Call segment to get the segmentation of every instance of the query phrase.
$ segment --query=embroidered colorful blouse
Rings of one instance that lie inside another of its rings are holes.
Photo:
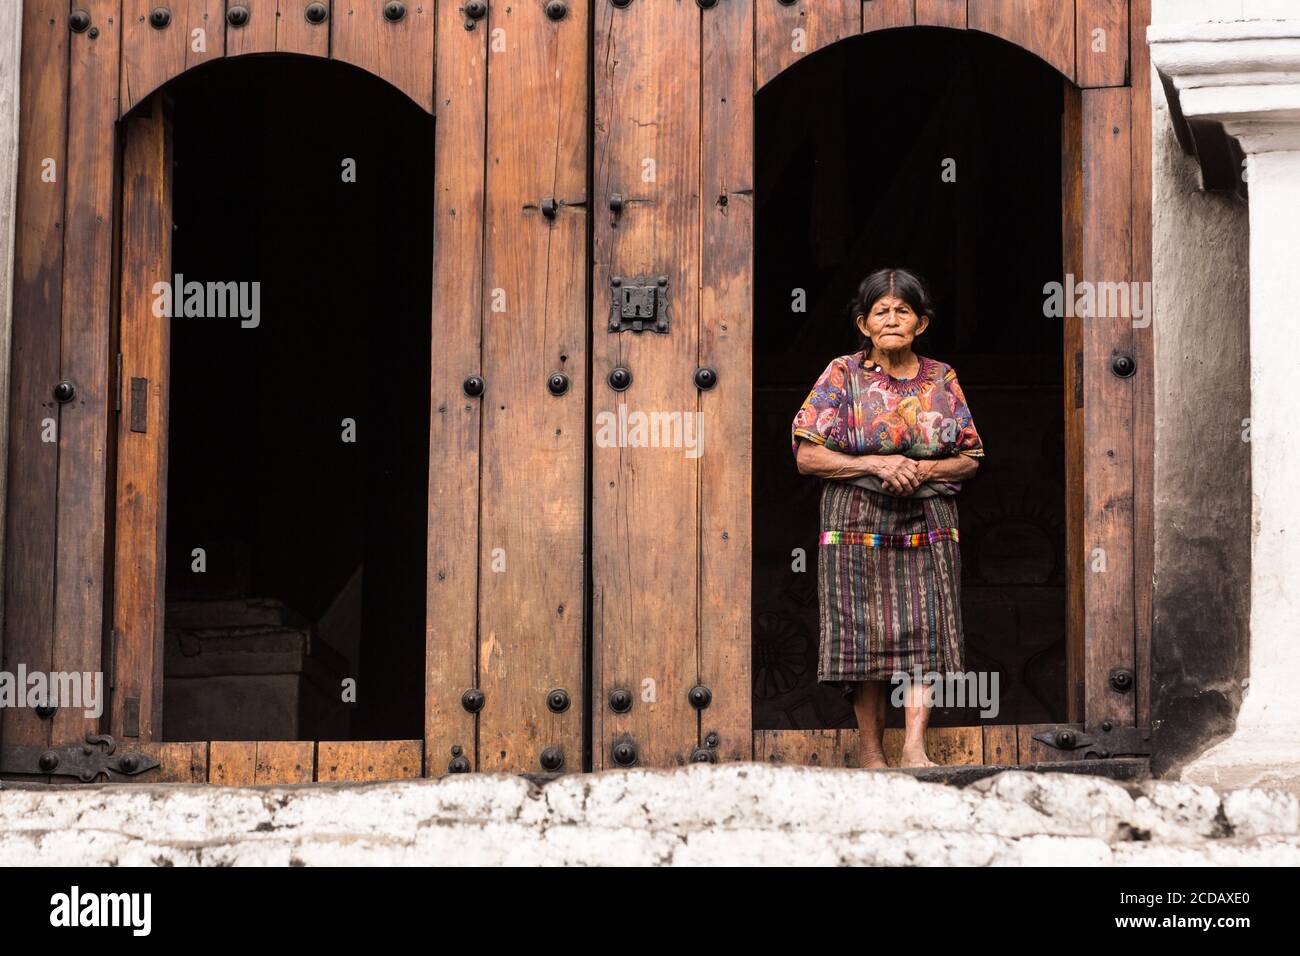
[[[983,459],[984,449],[954,369],[945,363],[919,355],[920,367],[913,378],[896,378],[866,363],[866,353],[861,351],[834,359],[815,384],[792,423],[792,447],[796,453],[800,437],[847,454],[901,454],[914,459],[944,458],[959,453]],[[953,493],[960,489],[960,482],[940,482],[944,492]]]

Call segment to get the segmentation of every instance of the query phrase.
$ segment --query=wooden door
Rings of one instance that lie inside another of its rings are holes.
[[[434,284],[426,699],[426,771],[441,774],[458,755],[468,757],[474,769],[526,772],[584,769],[584,566],[587,368],[585,263],[589,1],[577,0],[556,20],[539,4],[492,5],[483,19],[469,22],[453,4],[440,4],[437,31],[437,103]]]
[[[753,11],[749,3],[722,3],[705,10],[693,3],[632,3],[624,7],[598,2],[593,233],[592,463],[593,769],[630,765],[671,766],[694,760],[748,760],[752,751],[749,661],[750,306]],[[637,330],[634,314],[648,305],[656,317]]]
[[[466,30],[463,14],[444,6],[437,42],[441,110],[435,133],[433,244],[431,406],[426,585],[425,739],[413,764],[430,775],[462,770],[573,771],[584,768],[584,562],[586,454],[587,3],[572,3],[558,20],[538,4],[499,8]],[[156,741],[161,733],[161,646],[165,600],[168,320],[153,313],[153,283],[170,275],[170,133],[159,94],[126,121],[123,178],[121,369],[123,396],[117,440],[114,618],[116,686],[111,721],[115,734]],[[215,743],[214,767],[252,766],[263,743]],[[335,752],[351,754],[350,744],[315,751],[319,774]],[[403,776],[412,760],[401,750]]]
[[[148,741],[161,739],[162,648],[165,604],[166,504],[168,426],[170,309],[159,308],[157,282],[171,283],[172,217],[172,127],[164,97],[156,95],[143,111],[129,118],[124,130],[121,255],[121,295],[116,448],[117,460],[109,732],[119,738]]]

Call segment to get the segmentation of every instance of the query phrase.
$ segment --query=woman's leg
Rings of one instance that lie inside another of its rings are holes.
[[[885,707],[888,683],[883,681],[862,681],[856,690],[853,699],[860,739],[860,765],[864,768],[889,768],[884,756],[883,739],[885,724]]]
[[[931,708],[927,702],[930,688],[924,683],[909,685],[904,701],[905,727],[905,738],[899,766],[904,767],[930,767],[938,765],[928,758],[925,748],[925,733],[929,720]]]

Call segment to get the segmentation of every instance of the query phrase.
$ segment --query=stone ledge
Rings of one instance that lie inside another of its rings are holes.
[[[1098,777],[1009,771],[961,789],[917,780],[906,774],[746,763],[662,771],[632,770],[560,777],[544,786],[513,775],[471,775],[383,784],[321,784],[298,787],[234,788],[176,784],[14,788],[0,793],[0,865],[396,865],[423,864],[594,865],[794,864],[939,865],[1300,865],[1300,796],[1262,789],[1220,793],[1208,787],[1158,780],[1124,786]]]

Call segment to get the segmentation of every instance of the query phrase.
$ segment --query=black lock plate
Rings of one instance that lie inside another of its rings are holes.
[[[668,307],[668,280],[666,276],[638,276],[628,277],[616,276],[611,279],[612,298],[609,331],[613,333],[628,331],[639,332],[650,331],[666,335],[669,330]]]

